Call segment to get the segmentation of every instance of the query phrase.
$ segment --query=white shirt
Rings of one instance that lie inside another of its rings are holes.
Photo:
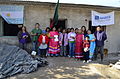
[[[68,37],[69,41],[74,41],[76,40],[70,37],[73,37],[75,38],[76,37],[76,33],[74,32],[70,32],[69,34],[68,32]]]
[[[42,43],[45,43],[45,36],[43,36]]]

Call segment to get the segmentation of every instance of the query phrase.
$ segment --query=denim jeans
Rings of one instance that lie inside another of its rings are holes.
[[[69,43],[69,55],[70,57],[74,57],[74,54],[75,50],[74,52],[75,48],[75,43]]]
[[[19,43],[19,47],[25,50],[27,50],[27,44],[25,43]]]
[[[60,55],[62,56],[66,56],[67,55],[66,52],[67,54],[66,47],[67,46],[61,46],[60,49]]]
[[[47,49],[38,49],[38,55],[42,57],[46,57],[46,55]]]
[[[38,52],[38,42],[36,41],[34,41],[32,46],[32,50]]]

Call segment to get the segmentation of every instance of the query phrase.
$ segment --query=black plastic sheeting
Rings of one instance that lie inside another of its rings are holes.
[[[12,76],[13,75],[20,73],[27,74],[31,72],[35,71],[39,68],[37,67],[42,67],[47,65],[48,63],[46,60],[38,57],[36,58],[34,58],[29,54],[25,51],[16,46],[7,45],[3,44],[0,44],[0,79],[1,79]]]

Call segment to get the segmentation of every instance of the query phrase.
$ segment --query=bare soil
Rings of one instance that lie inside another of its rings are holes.
[[[115,69],[110,67],[109,66],[108,64],[112,61],[108,60],[110,61],[106,60],[103,61],[105,62],[100,62],[99,60],[91,63],[84,63],[80,60],[78,61],[72,58],[58,57],[48,57],[47,59],[49,63],[49,65],[48,66],[39,68],[37,71],[29,74],[20,74],[6,79],[120,79],[120,70]]]

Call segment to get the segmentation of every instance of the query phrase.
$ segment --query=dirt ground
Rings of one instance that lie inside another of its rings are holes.
[[[97,62],[87,63],[83,63],[82,61],[78,61],[72,58],[71,60],[71,58],[59,57],[48,57],[47,59],[49,63],[49,65],[48,66],[39,68],[37,71],[29,74],[23,74],[17,75],[6,79],[120,79],[120,70],[115,69],[108,66],[107,64],[111,63],[109,62],[111,61],[106,60],[105,61],[101,63],[100,60],[96,61]]]

